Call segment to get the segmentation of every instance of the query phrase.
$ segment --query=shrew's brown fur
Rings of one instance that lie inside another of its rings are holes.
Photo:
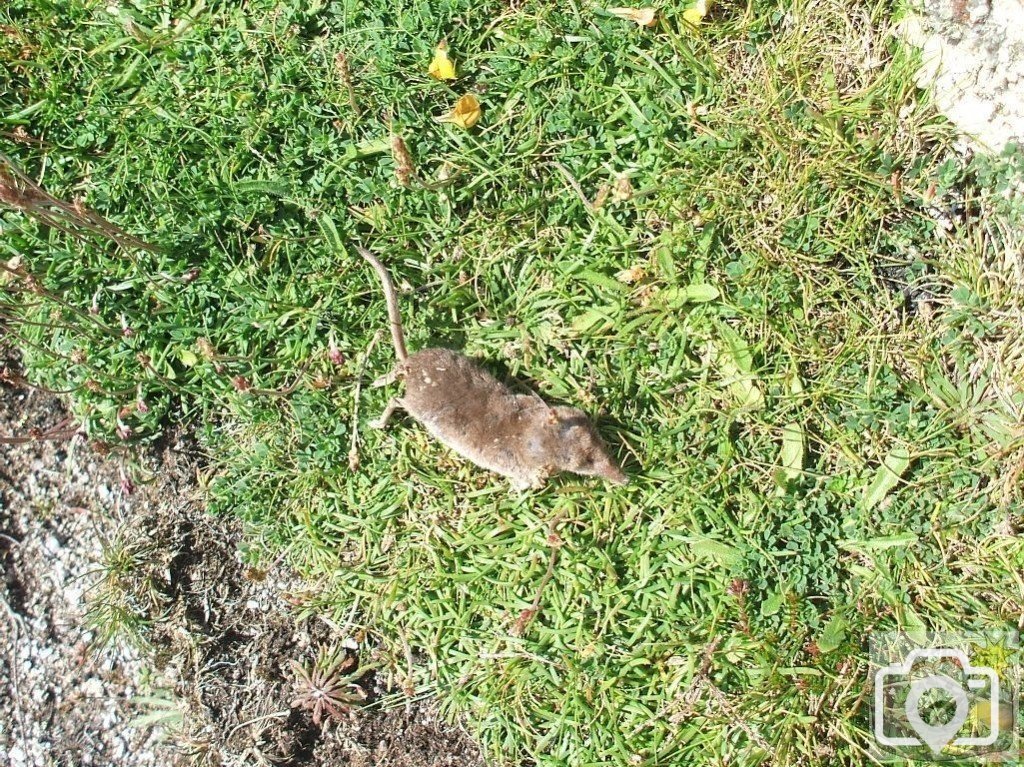
[[[517,394],[465,356],[450,349],[428,348],[407,356],[394,286],[387,270],[373,254],[359,246],[358,251],[374,267],[383,283],[393,341],[399,362],[389,379],[402,378],[407,386],[403,397],[393,398],[376,425],[383,427],[397,407],[402,407],[434,437],[475,464],[509,478],[516,488],[540,488],[549,476],[564,471],[599,477],[624,485],[628,479],[610,457],[595,428],[583,412],[570,407],[550,406],[534,394]]]

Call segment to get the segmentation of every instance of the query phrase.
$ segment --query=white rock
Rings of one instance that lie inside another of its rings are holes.
[[[910,45],[921,49],[922,64],[915,77],[918,87],[932,89],[936,107],[973,140],[976,148],[998,151],[1007,143],[1014,141],[1024,143],[1024,90],[1016,85],[1024,80],[1024,4],[1019,0],[973,0],[966,7],[966,19],[954,18],[949,0],[924,0],[922,12],[898,24],[894,32]]]
[[[105,693],[104,683],[99,679],[95,677],[91,677],[80,686],[80,689],[85,696],[92,698],[99,698],[104,697]]]

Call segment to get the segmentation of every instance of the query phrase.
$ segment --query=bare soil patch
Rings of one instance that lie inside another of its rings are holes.
[[[102,457],[79,437],[0,446],[0,693],[8,703],[0,711],[0,763],[20,767],[61,765],[145,767],[149,765],[417,765],[482,765],[478,747],[461,729],[442,722],[429,702],[385,711],[373,703],[384,693],[379,676],[357,673],[374,659],[358,657],[356,638],[319,616],[299,618],[297,608],[310,594],[310,587],[278,564],[265,571],[246,566],[238,552],[243,539],[237,523],[207,516],[197,502],[194,482],[197,457],[189,441],[172,439],[140,456],[115,451]],[[310,669],[323,648],[351,655],[352,691],[367,699],[315,724],[310,710],[294,704],[300,689],[294,664]],[[68,418],[60,400],[37,392],[3,386],[0,390],[0,436],[39,434]],[[134,630],[140,641],[99,644],[114,614]]]

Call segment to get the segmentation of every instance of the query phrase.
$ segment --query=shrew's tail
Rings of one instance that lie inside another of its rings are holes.
[[[400,363],[406,360],[408,356],[405,344],[403,331],[398,304],[398,298],[392,279],[386,268],[376,256],[362,246],[356,245],[357,252],[373,266],[382,283],[388,314],[391,334],[397,358]]]

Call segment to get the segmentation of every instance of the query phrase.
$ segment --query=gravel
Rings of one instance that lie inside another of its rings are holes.
[[[108,766],[122,763],[140,767],[171,763],[159,744],[159,732],[129,726],[141,713],[131,701],[138,693],[148,670],[145,660],[131,646],[92,648],[96,635],[85,624],[85,603],[98,577],[96,564],[102,558],[102,542],[112,536],[125,515],[152,502],[145,494],[128,495],[122,487],[122,474],[116,462],[103,462],[76,437],[68,441],[0,445],[0,560],[4,572],[0,588],[0,693],[6,701],[0,719],[0,764],[21,767],[52,765]],[[3,388],[0,392],[0,436],[25,435],[32,427],[46,429],[65,418],[60,404],[50,397]]]
[[[458,726],[443,721],[431,701],[400,700],[399,707],[355,706],[319,725],[295,700],[301,690],[294,664],[309,668],[322,649],[346,651],[361,663],[377,660],[347,630],[301,606],[316,596],[315,584],[304,582],[279,562],[258,569],[243,562],[244,535],[238,522],[205,514],[196,489],[196,453],[189,440],[166,439],[160,447],[142,451],[112,450],[104,458],[66,428],[54,442],[33,438],[67,422],[67,415],[58,399],[0,385],[0,437],[26,437],[17,445],[0,443],[0,694],[0,767],[138,767],[186,765],[316,767],[484,767],[477,744]],[[96,611],[103,606],[117,605],[137,628],[135,644],[97,642],[111,627],[109,616]],[[384,687],[384,677],[367,672],[356,680],[368,703],[395,692]],[[118,551],[118,568],[110,568],[111,551]]]

